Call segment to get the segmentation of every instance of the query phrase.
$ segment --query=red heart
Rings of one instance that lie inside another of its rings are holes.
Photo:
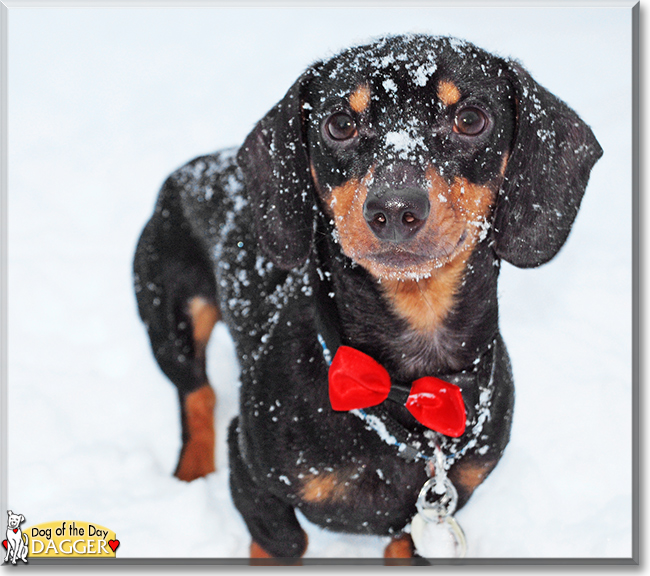
[[[17,533],[18,529],[17,528],[12,530],[14,531],[12,532]]]
[[[114,552],[118,547],[120,543],[120,541],[118,540],[109,540],[108,543],[111,548],[113,551]]]
[[[8,542],[5,538],[2,543],[6,550],[8,547]]]

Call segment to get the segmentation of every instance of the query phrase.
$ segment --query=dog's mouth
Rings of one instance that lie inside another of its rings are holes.
[[[380,252],[371,254],[365,257],[380,266],[406,271],[412,268],[418,268],[435,262],[439,259],[431,259],[429,256],[403,250],[398,248],[394,250],[387,250]]]
[[[465,248],[468,238],[467,230],[465,228],[455,242],[440,242],[425,247],[416,245],[412,246],[400,243],[382,243],[378,250],[366,254],[359,263],[363,265],[367,263],[366,267],[372,273],[380,278],[403,279],[415,279],[429,276],[436,270],[452,262]]]

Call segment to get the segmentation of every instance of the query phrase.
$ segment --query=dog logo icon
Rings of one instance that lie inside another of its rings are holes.
[[[29,540],[27,534],[23,534],[20,525],[26,518],[21,514],[14,514],[10,509],[8,512],[8,519],[6,535],[6,539],[2,542],[7,551],[3,562],[8,562],[11,555],[11,563],[15,565],[18,559],[27,564],[28,544]]]

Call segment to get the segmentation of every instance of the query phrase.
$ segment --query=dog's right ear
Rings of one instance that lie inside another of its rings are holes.
[[[284,97],[256,126],[246,139],[237,156],[249,196],[257,234],[262,251],[280,268],[288,270],[300,265],[308,258],[313,243],[315,231],[315,191],[310,171],[308,155],[304,132],[306,110],[303,109],[304,95],[314,71],[313,66],[297,80]]]

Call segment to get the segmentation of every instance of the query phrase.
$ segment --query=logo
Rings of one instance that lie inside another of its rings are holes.
[[[28,536],[22,532],[20,525],[25,519],[22,514],[15,514],[9,509],[6,535],[6,540],[3,540],[3,546],[7,549],[4,562],[12,561],[10,562],[15,565],[19,559],[27,564],[28,544]]]
[[[68,558],[72,557],[115,558],[120,542],[113,531],[101,525],[80,521],[58,521],[39,524],[22,530],[19,525],[26,519],[21,515],[14,515],[10,510],[7,531],[7,539],[2,542],[7,551],[5,558],[5,562],[11,561],[15,565],[18,558],[27,564],[27,558]]]

